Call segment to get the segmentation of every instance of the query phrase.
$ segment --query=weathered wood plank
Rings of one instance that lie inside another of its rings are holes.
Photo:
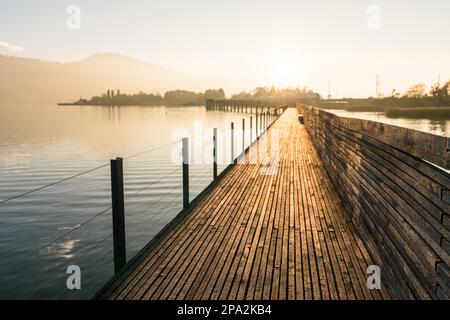
[[[369,291],[365,286],[367,266],[374,263],[370,253],[374,248],[366,248],[366,242],[360,238],[350,220],[350,215],[344,207],[304,126],[298,122],[296,109],[288,109],[256,144],[254,151],[263,158],[248,153],[239,164],[233,167],[219,183],[181,219],[139,257],[126,274],[118,276],[101,298],[112,299],[334,299],[371,299],[390,298],[390,293]],[[277,161],[278,169],[271,175],[262,174],[261,169],[269,161]],[[279,140],[266,143],[274,130],[278,130]],[[278,157],[273,157],[272,150],[278,150]]]

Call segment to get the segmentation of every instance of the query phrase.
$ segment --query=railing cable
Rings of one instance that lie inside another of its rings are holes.
[[[11,197],[0,201],[0,205],[10,201],[30,194],[44,189],[61,183],[81,176],[92,172],[105,167],[109,166],[109,164],[105,164],[100,166],[99,166],[85,171],[62,179],[37,188]]]
[[[90,218],[86,220],[82,223],[77,225],[76,226],[60,236],[57,237],[47,244],[41,248],[40,247],[39,251],[46,248],[51,245],[64,238],[68,235],[72,233],[82,227],[86,225],[90,222],[112,209],[112,206],[98,213]]]
[[[127,198],[134,196],[147,189],[168,177],[172,174],[182,169],[183,168],[179,167],[170,172],[159,179],[155,181],[150,183],[144,187],[134,192],[127,195],[129,197]]]
[[[161,146],[155,147],[141,152],[122,158],[125,160],[131,159],[147,153],[161,149],[169,146],[174,145],[181,142],[181,140],[173,142]]]
[[[15,199],[21,198],[22,197],[44,189],[54,186],[67,181],[84,175],[100,169],[109,166],[109,162],[105,164],[88,170],[73,175],[45,185],[13,196],[0,201],[0,205],[1,205]],[[131,155],[123,159],[130,159],[147,153],[173,145],[181,141],[172,142],[165,145],[160,146],[152,148],[136,154]]]

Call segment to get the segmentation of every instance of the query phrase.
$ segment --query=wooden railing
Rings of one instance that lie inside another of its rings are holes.
[[[381,275],[383,286],[397,297],[408,299],[418,298],[425,299],[450,299],[450,176],[445,169],[450,169],[449,154],[450,145],[448,138],[367,120],[344,118],[322,110],[302,105],[296,105],[303,118],[305,126],[322,160],[328,174],[335,185],[354,225],[369,248],[374,264],[381,268]]]

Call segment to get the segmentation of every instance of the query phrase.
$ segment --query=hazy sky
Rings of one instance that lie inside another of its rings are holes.
[[[325,95],[328,91],[328,80],[332,80],[332,95],[337,90],[338,97],[375,95],[376,72],[380,73],[382,91],[387,95],[394,89],[403,90],[414,83],[423,82],[430,84],[437,81],[440,73],[442,81],[450,79],[450,0],[340,0],[317,0],[313,1],[291,0],[266,1],[262,0],[228,0],[224,1],[206,0],[94,0],[13,0],[0,0],[0,54],[14,55],[56,61],[75,61],[97,52],[117,52],[148,62],[210,79],[213,86],[222,85],[229,93],[253,88],[257,85],[306,85]],[[69,5],[77,5],[81,10],[81,30],[70,30],[67,25]]]

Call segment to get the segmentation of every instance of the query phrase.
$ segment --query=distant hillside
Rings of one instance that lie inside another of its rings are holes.
[[[119,88],[125,92],[136,92],[143,91],[160,92],[179,87],[189,89],[193,84],[193,80],[188,76],[166,68],[156,66],[117,54],[104,53],[106,54],[96,54],[78,62],[66,63],[49,62],[32,59],[14,57],[0,56],[0,103],[11,102],[40,103],[46,102],[71,101],[92,96],[109,88]]]

